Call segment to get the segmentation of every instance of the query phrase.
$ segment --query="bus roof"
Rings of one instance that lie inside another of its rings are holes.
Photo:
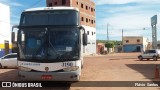
[[[27,9],[23,12],[34,11],[39,11],[52,10],[74,10],[79,11],[78,8],[72,7],[40,7],[38,8],[33,8]]]

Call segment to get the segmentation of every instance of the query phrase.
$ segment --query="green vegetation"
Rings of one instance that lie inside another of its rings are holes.
[[[111,40],[108,42],[111,42],[115,45],[121,45],[122,43],[122,41]],[[106,43],[108,41],[104,40],[97,40],[97,43]]]
[[[109,41],[111,42],[106,42],[105,45],[105,47],[109,48],[113,48],[114,46],[114,42]]]

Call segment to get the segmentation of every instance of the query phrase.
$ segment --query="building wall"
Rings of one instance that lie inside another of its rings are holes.
[[[85,45],[85,51],[84,51],[86,55],[93,54],[97,53],[96,52],[96,34],[94,32],[96,31],[95,28],[87,26],[82,25],[85,29],[87,34],[87,32],[89,32],[88,35],[88,43],[86,47]]]
[[[123,51],[126,52],[141,52],[141,48],[143,48],[143,45],[142,44],[138,44],[134,45],[133,43],[133,45],[131,44],[129,45],[123,45]],[[138,49],[139,46],[140,49]]]
[[[149,41],[145,38],[141,36],[125,36],[127,37],[123,37],[123,51],[126,52],[137,52],[144,51],[148,48],[147,47]],[[140,51],[139,49],[140,47]]]
[[[87,0],[72,0],[72,4],[70,4],[74,7],[75,7],[79,8],[80,12],[80,15],[81,25],[87,25],[85,26],[95,27],[95,18],[96,20],[95,15],[95,3],[91,2],[93,1]]]
[[[95,4],[94,2],[90,0],[65,0],[63,1],[66,1],[66,3],[62,5],[62,2],[63,0],[46,0],[48,1],[46,3],[48,7],[57,6],[68,6],[75,7],[79,8],[80,12],[80,17],[81,25],[84,25],[92,27],[96,27],[95,21],[96,23],[95,10]]]
[[[2,57],[5,53],[5,44],[4,46],[5,41],[9,41],[9,43],[11,43],[10,40],[11,36],[10,27],[10,10],[9,6],[5,5],[0,3],[0,12],[1,10],[0,17],[0,57]],[[11,46],[10,44],[10,48],[11,50]]]
[[[62,4],[62,0],[47,0],[46,4],[48,5],[46,6],[61,6]],[[64,6],[70,6],[70,0],[65,0],[65,4],[62,5]]]
[[[62,4],[62,2],[63,0],[46,0],[48,1],[46,3],[48,7],[57,6],[66,6],[77,7],[79,9],[80,13],[80,21],[81,25],[85,28],[86,32],[87,34],[88,32],[88,45],[84,47],[84,51],[86,55],[91,54],[95,54],[96,52],[96,27],[95,29],[96,25],[96,23],[95,19],[96,21],[95,10],[95,3],[91,0],[65,0],[63,1],[66,1],[65,4]]]
[[[144,42],[143,41],[143,37],[133,37],[127,36],[129,37],[123,37],[123,45],[134,44],[143,44]],[[127,41],[128,39],[128,43]],[[139,39],[139,43],[138,41]]]

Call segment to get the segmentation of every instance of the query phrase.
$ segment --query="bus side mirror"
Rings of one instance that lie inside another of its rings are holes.
[[[85,32],[83,35],[83,45],[85,45],[86,46],[88,42],[88,36]]]
[[[15,38],[16,40],[16,32],[14,31],[15,29],[18,30],[18,25],[16,25],[12,27],[11,40],[12,43],[15,43],[16,42]]]
[[[11,40],[13,44],[15,41],[15,32],[12,32],[11,36]]]
[[[85,32],[85,28],[82,26],[80,26],[80,30],[83,30],[84,31],[83,36],[83,44],[85,47],[88,43],[88,36]]]

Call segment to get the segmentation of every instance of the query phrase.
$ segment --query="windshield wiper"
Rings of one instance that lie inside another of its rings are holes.
[[[56,53],[57,58],[56,59],[64,60],[60,57],[61,55],[59,53],[54,47],[50,41],[50,34],[49,36],[49,45],[51,46],[54,53],[55,55]],[[48,52],[47,51],[47,53],[48,53]],[[51,56],[51,55],[50,54],[50,56]],[[58,56],[57,57],[57,55],[58,55]]]
[[[47,42],[47,29],[46,29],[44,37],[44,42],[43,43],[37,51],[36,49],[36,52],[32,55],[32,59],[36,59],[36,55],[42,50],[43,53],[44,52],[45,52],[45,46]],[[44,47],[44,51],[42,49],[43,49]]]

